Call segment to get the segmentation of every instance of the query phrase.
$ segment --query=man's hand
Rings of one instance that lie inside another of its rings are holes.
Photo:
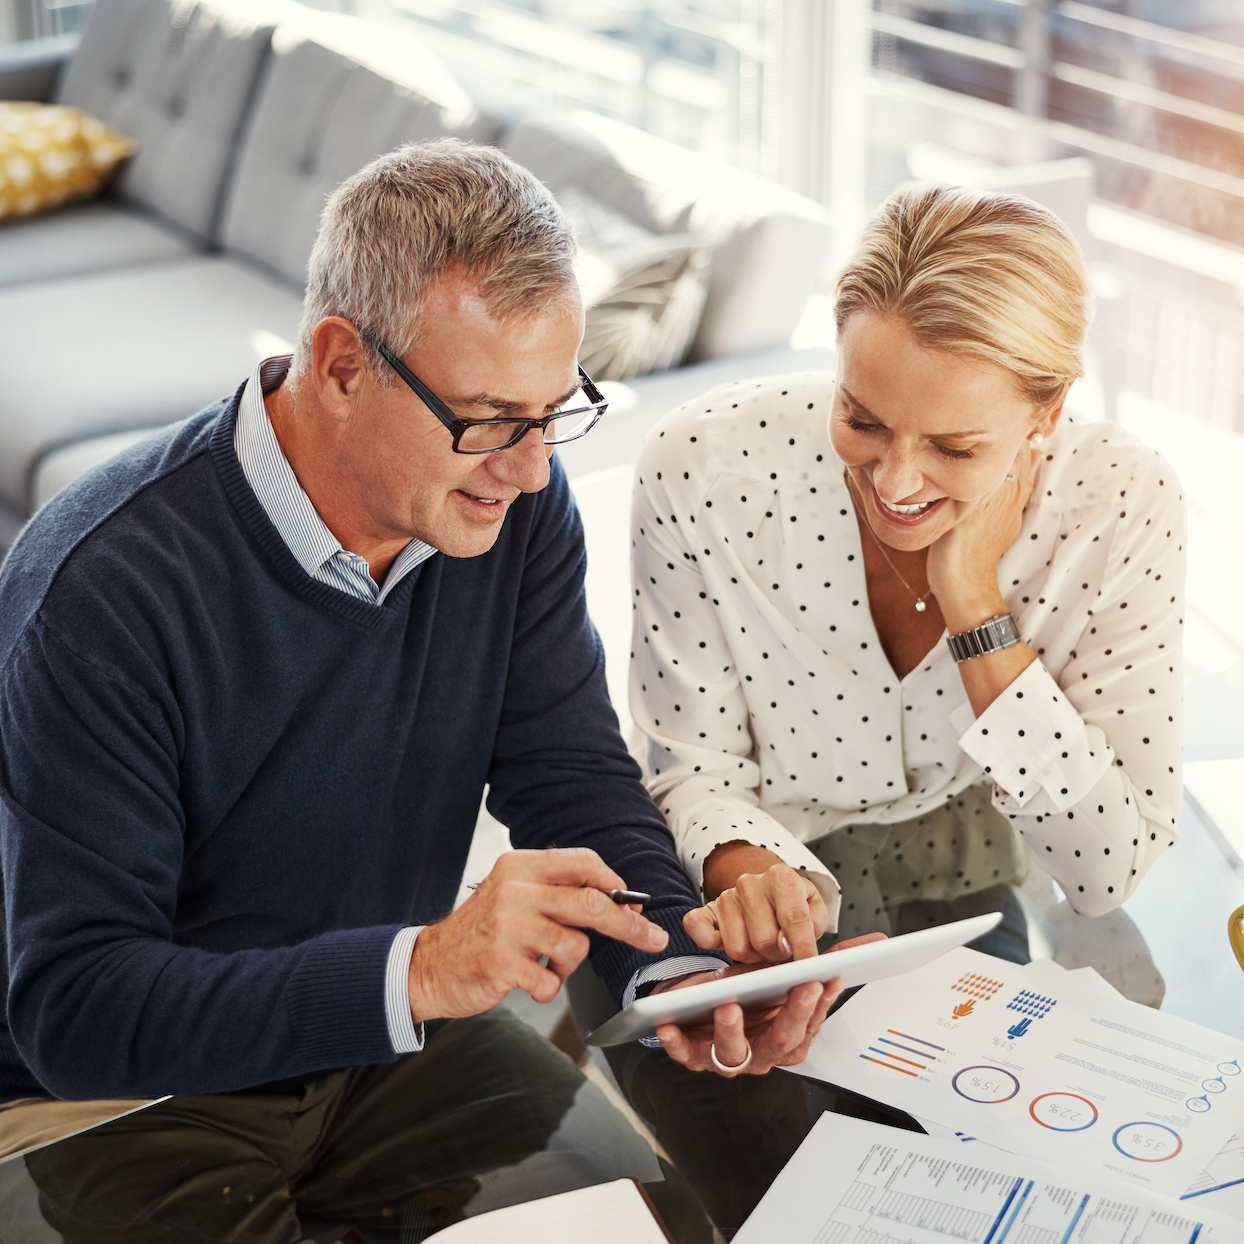
[[[589,940],[583,929],[592,929],[647,953],[659,952],[669,943],[666,932],[640,915],[637,907],[616,905],[602,890],[625,888],[625,882],[591,850],[578,848],[510,852],[503,855],[473,895],[445,920],[422,929],[415,944],[408,979],[409,1004],[415,1021],[478,1015],[496,1005],[513,987],[526,991],[536,1002],[550,1002],[560,987],[588,954]],[[546,956],[547,968],[538,961]]]
[[[684,928],[700,947],[714,950],[723,949],[737,964],[761,964],[815,956],[816,942],[829,925],[829,913],[814,883],[765,849],[741,841],[716,847],[705,864],[705,890],[711,901],[684,916]]]
[[[746,1014],[736,1003],[716,1008],[713,1024],[684,1029],[672,1024],[660,1025],[655,1031],[669,1057],[695,1071],[709,1070],[728,1077],[738,1074],[763,1075],[776,1066],[790,1066],[802,1061],[842,988],[841,981],[835,978],[823,986],[813,982],[795,987],[780,1006]],[[663,982],[652,993],[681,988],[711,979],[756,970],[756,965],[738,965],[715,972],[698,973],[674,982]],[[885,934],[873,933],[836,944],[829,953],[883,939]],[[726,1067],[740,1067],[737,1072],[724,1072],[712,1062],[711,1047],[715,1047],[718,1061]],[[752,1055],[748,1062],[749,1043]]]

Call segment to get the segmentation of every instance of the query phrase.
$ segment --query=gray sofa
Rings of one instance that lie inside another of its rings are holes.
[[[305,265],[325,197],[339,182],[376,155],[404,142],[445,135],[500,145],[560,194],[570,188],[595,196],[652,233],[693,233],[708,255],[705,308],[684,369],[632,382],[629,403],[579,467],[603,466],[601,452],[624,456],[649,421],[719,377],[827,364],[825,351],[792,355],[784,346],[825,266],[830,237],[828,216],[819,206],[753,176],[713,163],[619,123],[591,115],[494,115],[481,109],[433,55],[410,35],[281,0],[98,0],[80,43],[65,39],[11,47],[0,55],[0,98],[39,97],[80,106],[136,139],[138,150],[105,198],[0,226],[0,333],[8,348],[7,380],[0,388],[0,549],[8,544],[30,513],[70,479],[149,430],[180,419],[237,386],[260,358],[295,337]]]

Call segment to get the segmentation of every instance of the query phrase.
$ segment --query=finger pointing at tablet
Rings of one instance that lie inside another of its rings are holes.
[[[704,870],[705,892],[710,902],[685,916],[684,927],[693,940],[706,949],[724,949],[736,963],[765,963],[807,958],[816,954],[816,941],[829,925],[829,913],[814,883],[763,848],[740,842],[715,847]]]

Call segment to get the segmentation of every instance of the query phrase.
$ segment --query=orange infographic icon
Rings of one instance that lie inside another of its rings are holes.
[[[1004,986],[1004,982],[978,974],[973,973],[962,976],[955,984],[951,986],[952,990],[968,994],[971,998],[982,1001],[988,1001]]]

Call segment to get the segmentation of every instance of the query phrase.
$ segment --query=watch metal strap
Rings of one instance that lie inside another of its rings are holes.
[[[1010,612],[992,617],[976,628],[948,637],[947,642],[954,660],[958,663],[1007,648],[1020,642],[1020,636],[1014,620]]]

